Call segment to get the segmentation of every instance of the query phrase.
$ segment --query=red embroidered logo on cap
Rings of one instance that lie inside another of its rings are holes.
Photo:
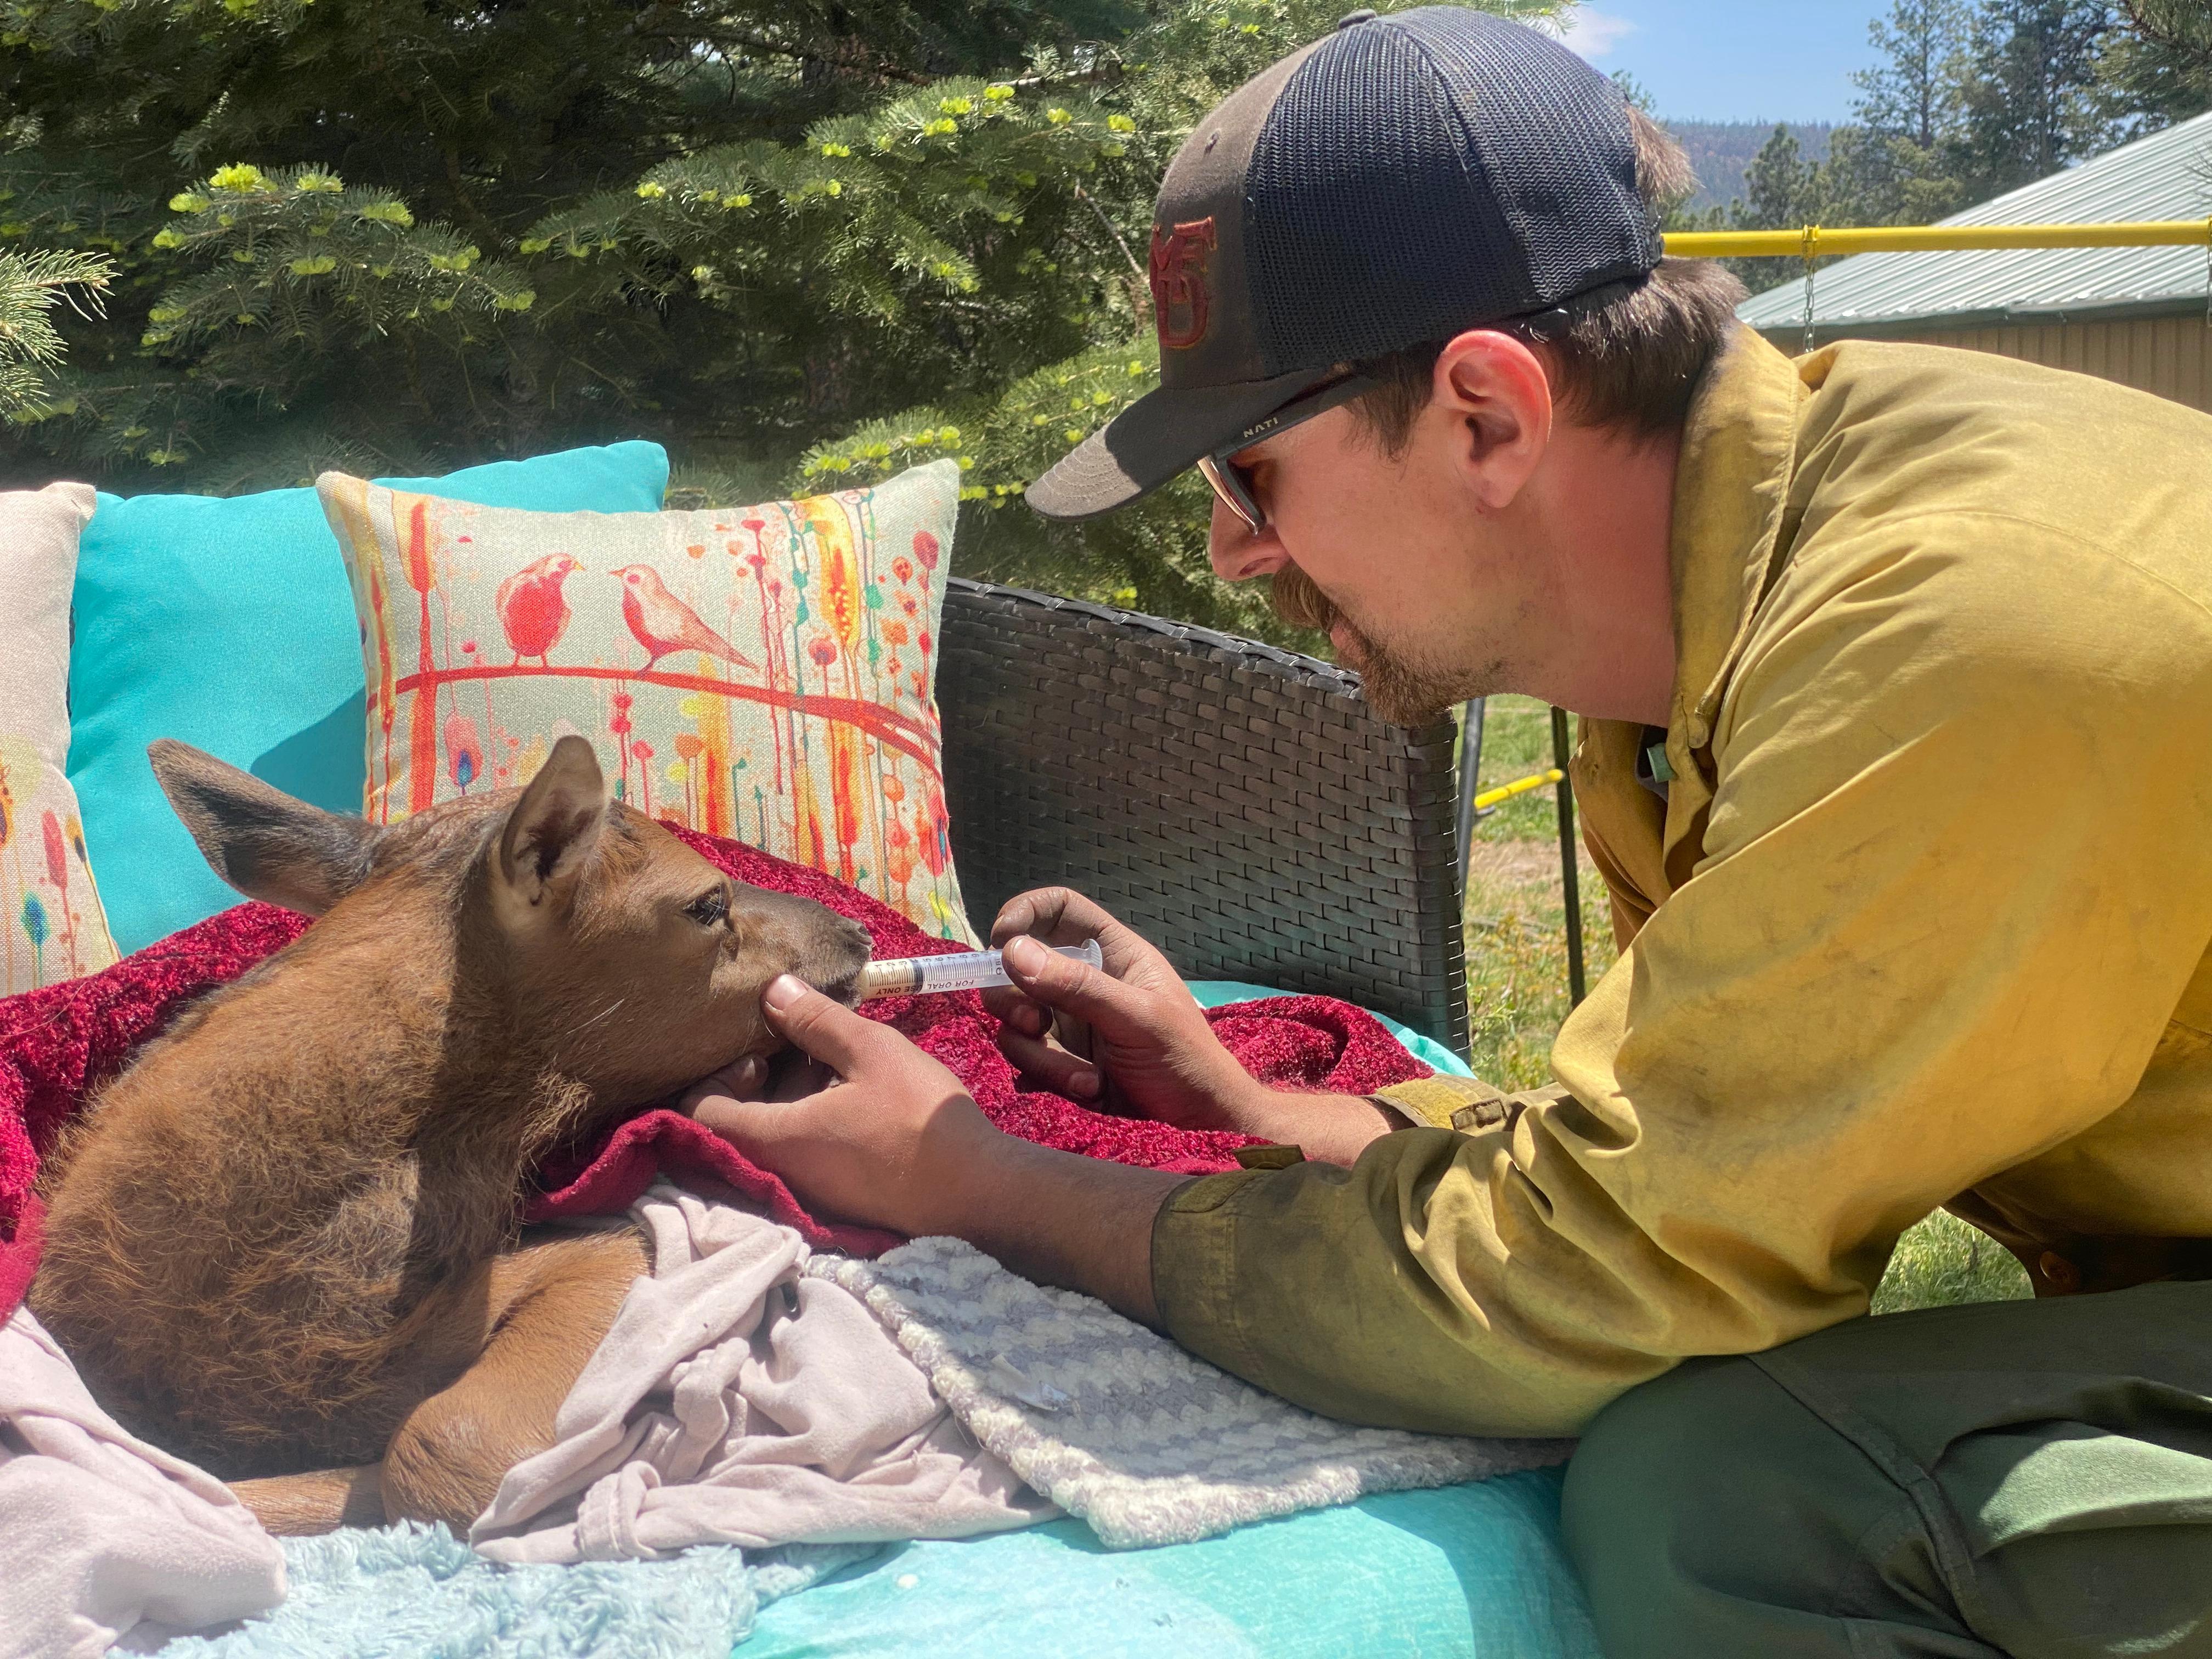
[[[1216,246],[1214,219],[1210,216],[1203,220],[1176,224],[1170,229],[1155,225],[1150,249],[1149,274],[1159,342],[1163,349],[1186,349],[1196,346],[1205,337],[1209,321],[1210,302],[1206,268],[1208,257]]]

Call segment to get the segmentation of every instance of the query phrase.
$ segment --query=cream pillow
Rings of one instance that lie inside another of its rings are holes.
[[[0,993],[12,994],[97,971],[118,959],[86,853],[76,797],[64,774],[70,737],[67,696],[70,642],[70,603],[81,532],[94,510],[95,491],[85,483],[56,483],[37,491],[0,492]]]

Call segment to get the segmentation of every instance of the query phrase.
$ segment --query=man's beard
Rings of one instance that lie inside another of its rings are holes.
[[[1326,635],[1340,615],[1335,605],[1302,568],[1293,562],[1287,562],[1270,578],[1270,599],[1273,608],[1284,623]]]
[[[1326,634],[1340,625],[1352,641],[1362,684],[1362,696],[1384,720],[1407,727],[1425,724],[1469,698],[1492,695],[1504,689],[1505,664],[1499,659],[1483,667],[1425,661],[1380,643],[1353,623],[1299,566],[1287,562],[1270,578],[1271,603],[1278,616],[1288,624]]]

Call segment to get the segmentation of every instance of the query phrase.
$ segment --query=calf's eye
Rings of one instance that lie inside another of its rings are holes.
[[[728,911],[728,897],[726,890],[719,887],[695,899],[684,908],[684,914],[702,927],[716,928],[725,924]]]

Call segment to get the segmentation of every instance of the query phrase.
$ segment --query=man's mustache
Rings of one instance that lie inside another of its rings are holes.
[[[1290,625],[1325,634],[1340,617],[1337,608],[1305,572],[1294,563],[1286,563],[1270,577],[1270,602],[1278,617]]]

